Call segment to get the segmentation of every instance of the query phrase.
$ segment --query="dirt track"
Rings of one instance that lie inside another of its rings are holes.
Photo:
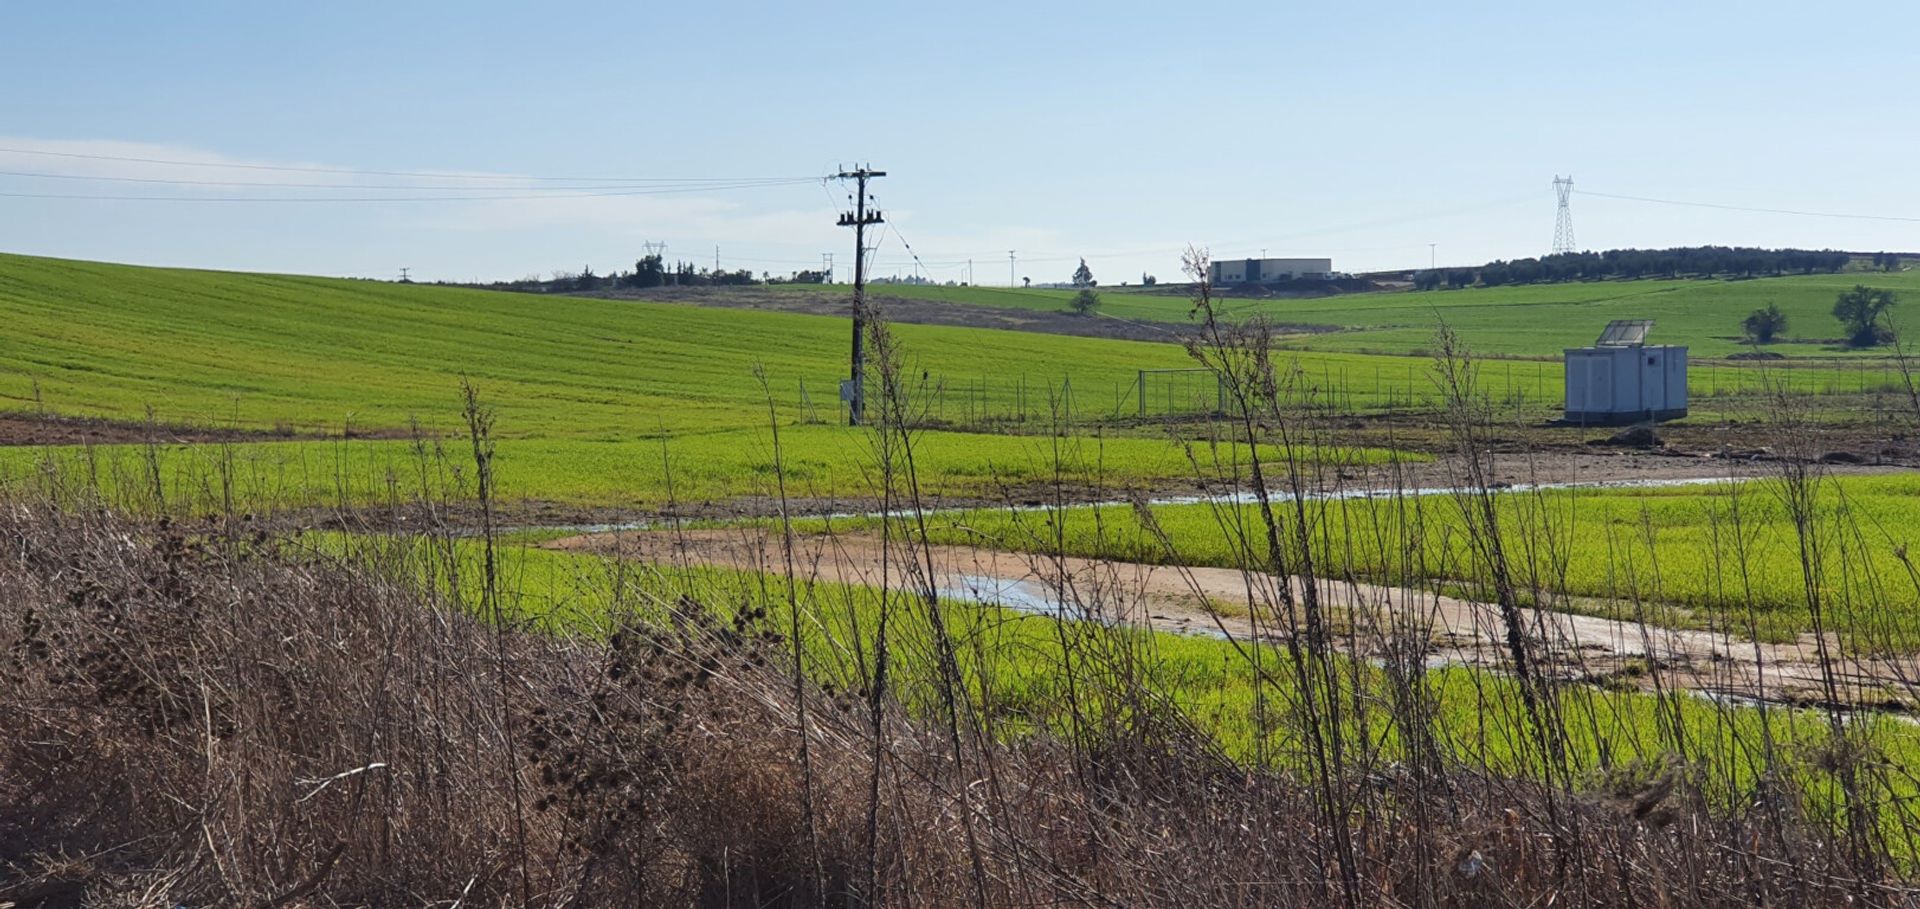
[[[160,445],[334,439],[343,437],[289,428],[272,430],[211,425],[199,426],[174,423],[151,423],[129,420],[16,412],[0,412],[0,446],[89,445],[154,443]],[[356,430],[350,438],[365,439],[393,439],[410,437],[408,430],[387,428],[365,431]]]
[[[1177,568],[1076,558],[1051,559],[970,547],[933,546],[917,556],[933,563],[933,587],[947,596],[1076,618],[1130,623],[1166,631],[1274,641],[1284,638],[1273,623],[1280,587],[1274,577],[1218,568]],[[1559,677],[1614,686],[1683,689],[1733,698],[1814,704],[1828,699],[1812,636],[1784,644],[1759,644],[1716,632],[1670,629],[1567,613],[1521,609],[1533,659]],[[1417,589],[1321,580],[1318,591],[1347,646],[1366,657],[1382,656],[1391,640],[1426,639],[1428,663],[1503,668],[1510,665],[1497,609],[1487,604]],[[552,548],[603,553],[662,563],[776,571],[783,561],[778,537],[754,528],[683,532],[621,532],[570,537],[547,544]],[[881,581],[883,548],[875,536],[800,536],[794,554],[797,574],[827,582],[873,585]],[[1837,660],[1835,686],[1843,702],[1911,709],[1894,694],[1902,679],[1920,680],[1920,657]],[[887,559],[894,587],[908,583],[901,575],[905,555],[896,547]],[[1305,593],[1305,580],[1290,579],[1295,598]]]
[[[1192,331],[1189,324],[1126,319],[1096,314],[1088,317],[1067,311],[938,301],[890,294],[883,284],[869,287],[869,303],[881,307],[890,321],[908,324],[943,325],[1025,331],[1074,336],[1177,343]],[[593,292],[584,296],[645,302],[672,302],[705,306],[844,316],[849,305],[844,290],[774,289],[750,287],[677,287]],[[1280,326],[1282,333],[1300,334],[1332,331],[1334,326],[1300,324]]]

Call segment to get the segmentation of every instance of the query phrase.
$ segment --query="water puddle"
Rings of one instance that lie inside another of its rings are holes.
[[[1052,590],[1031,580],[1014,580],[986,575],[956,574],[947,576],[936,592],[941,598],[992,606],[999,606],[1023,612],[1060,618],[1070,618],[1067,607]]]

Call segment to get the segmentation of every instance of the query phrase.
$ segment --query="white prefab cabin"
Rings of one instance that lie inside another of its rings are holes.
[[[1583,425],[1616,425],[1677,419],[1688,415],[1687,347],[1646,344],[1646,337],[1653,324],[1652,320],[1620,320],[1611,322],[1593,346],[1565,350],[1565,422]]]

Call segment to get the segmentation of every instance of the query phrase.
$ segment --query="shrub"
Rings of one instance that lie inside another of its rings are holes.
[[[1893,335],[1891,327],[1885,323],[1886,314],[1898,301],[1892,290],[1856,285],[1852,290],[1841,293],[1836,300],[1832,313],[1843,325],[1846,331],[1848,344],[1855,347],[1869,347],[1890,341]]]
[[[1774,303],[1769,303],[1766,307],[1754,310],[1742,323],[1746,336],[1755,343],[1763,344],[1772,343],[1776,337],[1787,330],[1788,322],[1786,315]]]
[[[1073,298],[1070,305],[1074,312],[1083,315],[1089,315],[1096,311],[1101,303],[1099,295],[1091,289],[1082,289]]]

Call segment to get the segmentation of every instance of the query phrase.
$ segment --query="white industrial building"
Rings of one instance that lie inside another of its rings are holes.
[[[1209,281],[1217,285],[1252,283],[1298,279],[1323,279],[1331,276],[1333,272],[1331,258],[1252,258],[1213,261],[1210,266]]]
[[[1593,346],[1565,350],[1565,422],[1586,425],[1613,425],[1677,419],[1688,414],[1687,347],[1646,344],[1646,337],[1653,324],[1652,320],[1619,320],[1611,322]]]

